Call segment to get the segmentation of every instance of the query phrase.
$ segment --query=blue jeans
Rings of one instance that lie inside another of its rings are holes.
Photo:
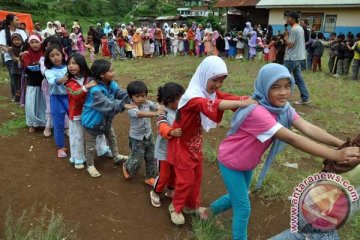
[[[285,67],[288,68],[289,72],[294,75],[295,82],[298,87],[300,91],[300,96],[302,101],[306,101],[310,99],[309,93],[302,75],[301,68],[301,60],[294,61],[290,60],[286,60],[284,64]]]
[[[307,53],[306,65],[306,69],[309,70],[313,69],[312,68],[313,54],[314,53]]]
[[[327,232],[323,232],[316,230],[312,231],[314,232],[304,233],[300,232],[296,233],[292,233],[290,230],[286,230],[281,233],[270,239],[273,240],[303,240],[307,239],[316,240],[338,240],[340,239],[336,230],[329,231]]]
[[[247,228],[249,220],[251,209],[250,202],[248,194],[249,185],[251,180],[252,175],[252,171],[238,171],[230,169],[226,167],[219,162],[219,166],[228,194],[224,195],[212,203],[210,207],[213,213],[218,214],[232,208],[233,209],[232,230],[233,231],[232,235],[234,240],[247,240]]]

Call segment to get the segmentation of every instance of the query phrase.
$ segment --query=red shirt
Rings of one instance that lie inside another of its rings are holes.
[[[118,43],[120,48],[125,48],[125,41],[123,37],[119,37],[118,39]]]
[[[236,96],[218,91],[216,93],[217,99],[211,100],[199,97],[191,99],[185,106],[178,110],[178,114],[180,114],[180,120],[175,120],[172,126],[174,129],[181,128],[183,133],[181,137],[173,138],[169,139],[168,146],[167,161],[180,169],[188,169],[195,168],[203,159],[202,147],[203,143],[202,134],[202,130],[200,113],[202,113],[213,121],[219,123],[222,119],[224,112],[218,110],[221,99],[232,100],[247,99],[247,97]]]
[[[74,116],[80,116],[82,112],[82,109],[86,99],[87,94],[88,93],[84,91],[83,86],[82,86],[73,78],[71,78],[66,84],[66,90],[68,94],[69,104],[69,116],[70,120],[74,120]],[[87,78],[84,78],[84,82],[83,85],[84,85],[88,82]]]

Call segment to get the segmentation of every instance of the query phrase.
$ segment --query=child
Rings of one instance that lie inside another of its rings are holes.
[[[113,34],[111,31],[108,35],[108,46],[110,53],[110,57],[112,60],[116,60],[115,42],[115,39],[113,38]]]
[[[237,39],[235,35],[230,36],[232,37],[228,37],[229,50],[228,51],[228,57],[232,58],[233,60],[236,56],[236,45],[238,40]]]
[[[81,115],[84,103],[88,92],[90,88],[96,85],[96,81],[89,81],[89,70],[84,56],[75,52],[68,61],[68,74],[70,77],[66,84],[66,90],[68,94],[69,102],[69,132],[70,150],[71,156],[69,160],[74,165],[75,169],[83,169],[85,160],[86,160],[84,148],[85,140],[85,134],[83,126],[81,124]],[[96,140],[96,148],[99,156],[103,155],[112,156],[108,146],[106,144],[106,140],[104,135],[99,135]]]
[[[150,117],[156,117],[159,115],[164,113],[159,105],[147,99],[148,89],[144,82],[140,81],[131,81],[127,87],[127,92],[132,101],[136,106],[136,108],[130,109],[128,112],[130,119],[129,144],[131,151],[129,158],[123,165],[123,172],[125,179],[130,179],[132,175],[136,175],[141,165],[142,158],[145,160],[146,168],[145,183],[151,186],[153,186],[155,182],[155,178],[156,164],[154,158],[154,153],[155,147],[151,128]]]
[[[143,55],[143,46],[141,36],[141,28],[137,28],[135,33],[132,38],[133,46],[133,47],[135,58],[141,58]]]
[[[15,87],[15,102],[19,102],[20,101],[21,85],[21,74],[22,72],[20,68],[20,62],[21,64],[20,58],[23,53],[22,54],[24,47],[24,43],[23,39],[20,34],[14,32],[11,36],[11,43],[9,53],[11,57],[12,61],[11,72],[10,70],[13,79],[15,79],[14,83]]]
[[[178,46],[177,46],[180,56],[183,56],[184,55],[184,51],[185,45],[184,43],[185,41],[183,32],[180,32],[177,34],[178,38]]]
[[[317,40],[316,38],[312,44],[311,48],[313,48],[313,54],[312,67],[312,71],[316,72],[318,67],[319,71],[322,71],[321,64],[321,58],[323,54],[324,50],[324,46],[322,42],[321,41],[323,40],[324,36],[322,32],[319,32],[318,35]]]
[[[317,36],[315,32],[312,32],[310,35],[310,40],[306,42],[305,46],[306,48],[307,54],[306,65],[306,69],[308,69],[308,70],[312,68],[312,64],[314,53],[314,48],[312,46],[313,42],[315,41]]]
[[[43,133],[44,137],[50,137],[51,135],[52,121],[51,117],[50,98],[51,95],[49,91],[49,84],[46,78],[45,77],[45,72],[47,68],[45,66],[44,61],[46,56],[42,56],[39,61],[40,65],[40,69],[42,74],[44,78],[41,85],[42,91],[44,95],[46,102],[46,119],[45,128]],[[56,37],[54,36],[50,36],[45,39],[42,43],[43,47],[46,51],[49,46],[53,44],[57,44],[57,45],[61,46],[60,40]],[[67,127],[67,122],[65,122],[65,127]]]
[[[109,145],[115,164],[119,164],[123,161],[127,159],[127,157],[119,154],[118,149],[116,136],[112,126],[112,122],[114,117],[117,113],[122,112],[126,109],[133,107],[130,103],[130,99],[125,91],[119,88],[117,84],[114,80],[114,74],[111,65],[111,63],[103,59],[99,59],[95,61],[90,70],[92,76],[97,83],[97,85],[91,88],[86,99],[81,116],[81,120],[82,124],[85,129],[86,153],[86,158],[87,170],[90,176],[95,178],[101,176],[101,175],[94,166],[94,155],[97,136],[104,134]]]
[[[220,145],[218,155],[219,165],[228,193],[211,204],[210,209],[212,213],[218,214],[233,207],[233,239],[247,239],[247,229],[250,213],[250,203],[248,193],[249,186],[253,170],[259,163],[263,154],[270,145],[274,141],[256,187],[260,187],[267,170],[277,153],[282,149],[282,140],[305,152],[324,158],[340,161],[360,159],[359,148],[351,148],[336,150],[324,146],[289,130],[292,125],[308,137],[318,142],[337,147],[341,146],[343,141],[331,135],[301,118],[290,105],[288,101],[295,85],[294,80],[286,67],[271,62],[261,68],[255,82],[255,91],[253,95],[259,102],[259,106],[254,104],[244,109],[237,110],[233,117],[230,130],[227,136]],[[206,218],[210,212],[207,208],[200,217]]]
[[[213,34],[212,43],[212,45],[213,55],[218,56],[219,56],[219,50],[217,48],[216,43],[220,35],[218,31],[216,29]]]
[[[87,44],[85,44],[85,46],[88,50],[89,51],[89,55],[91,63],[93,63],[95,59],[95,49],[94,45],[93,38],[92,36],[88,36],[87,40]]]
[[[117,34],[117,38],[118,44],[120,51],[120,56],[121,60],[125,59],[125,39],[123,35],[123,31],[120,29]]]
[[[127,59],[131,59],[133,57],[132,48],[132,38],[129,34],[129,36],[125,37],[125,49],[126,57]]]
[[[353,47],[354,53],[354,58],[352,68],[352,80],[358,80],[358,78],[360,67],[360,33],[357,33],[356,36],[356,41]]]
[[[204,38],[203,37],[204,49],[204,54],[208,56],[212,55],[213,50],[212,49],[212,44],[213,32],[209,31],[205,31]]]
[[[71,33],[69,37],[71,41],[71,47],[72,53],[76,53],[79,49],[77,43],[77,38],[75,33]]]
[[[173,53],[175,57],[177,55],[178,47],[178,38],[177,34],[175,37],[174,33],[170,33],[171,49],[171,53]]]
[[[194,56],[195,52],[195,34],[192,28],[189,28],[189,29],[187,33],[188,47],[188,51],[190,56]]]
[[[330,73],[335,74],[336,72],[336,63],[335,65],[336,56],[334,47],[337,42],[336,39],[337,34],[335,32],[330,34],[329,47],[329,59],[328,63],[329,71]]]
[[[272,63],[273,62],[275,62],[276,58],[276,50],[275,46],[276,42],[276,36],[272,36],[269,44],[268,45],[269,50],[268,61]]]
[[[107,57],[111,56],[110,50],[109,49],[108,40],[106,35],[103,35],[101,40],[102,52],[103,57]]]
[[[284,35],[282,34],[276,36],[276,46],[275,44],[276,50],[276,58],[275,62],[279,64],[283,64],[284,62],[284,58],[286,47],[286,45],[284,39]]]
[[[354,41],[354,36],[350,31],[347,35],[347,39],[345,43],[344,61],[344,73],[346,77],[349,73],[350,66],[354,56],[354,52],[352,48],[355,42]]]
[[[25,107],[26,123],[29,128],[29,132],[33,133],[37,127],[44,127],[46,120],[46,103],[45,98],[42,92],[41,86],[43,78],[40,68],[39,60],[43,56],[44,52],[41,43],[41,39],[36,35],[31,35],[28,40],[29,42],[29,47],[27,52],[23,54],[22,58],[23,66],[25,70],[24,72],[26,76],[26,92]]]
[[[180,225],[186,223],[182,213],[193,213],[200,211],[200,190],[202,174],[202,164],[203,160],[202,147],[202,128],[208,132],[211,128],[215,128],[217,123],[221,121],[225,109],[234,109],[240,107],[244,107],[256,102],[252,100],[243,100],[249,97],[234,96],[219,91],[224,81],[228,74],[225,62],[219,56],[209,56],[202,61],[195,72],[185,93],[180,100],[175,121],[172,128],[182,128],[182,136],[178,138],[171,138],[168,142],[168,148],[167,161],[173,165],[176,177],[176,183],[174,197],[169,209],[171,220],[174,224]]]
[[[222,35],[220,33],[219,36],[216,41],[216,49],[217,49],[219,54],[217,55],[220,57],[224,57],[226,56],[225,51],[225,41]]]
[[[344,34],[340,34],[337,36],[336,43],[333,47],[335,56],[336,74],[332,75],[335,77],[340,77],[344,72],[344,66],[345,48],[346,48],[344,40],[345,40],[345,36]]]
[[[236,59],[243,60],[244,49],[245,45],[245,41],[243,37],[243,33],[242,31],[238,31],[237,36],[237,41],[238,39],[236,46],[237,52]]]
[[[172,125],[175,119],[176,112],[178,105],[179,101],[181,97],[185,91],[183,87],[175,83],[170,82],[161,87],[158,88],[158,102],[164,104],[165,108],[165,113],[158,116],[157,120],[158,130],[158,135],[156,139],[155,148],[155,157],[158,162],[158,166],[159,174],[155,181],[154,188],[150,193],[151,204],[155,207],[161,207],[160,196],[165,188],[166,186],[167,190],[164,195],[168,197],[173,197],[173,190],[175,186],[175,176],[173,166],[166,161],[167,157],[167,143],[168,139],[175,137],[180,137],[182,133],[181,128],[173,128]]]
[[[257,38],[257,34],[256,32],[252,30],[249,35],[250,35],[249,46],[249,59],[253,62],[256,55]]]
[[[59,158],[66,158],[67,156],[65,145],[64,131],[65,129],[65,117],[68,113],[68,99],[67,94],[64,83],[66,83],[69,79],[69,77],[65,75],[67,71],[66,62],[64,54],[61,47],[58,45],[51,45],[46,49],[44,64],[47,69],[45,72],[45,76],[49,84],[50,100],[51,115],[53,123],[55,142],[58,149],[57,154]]]

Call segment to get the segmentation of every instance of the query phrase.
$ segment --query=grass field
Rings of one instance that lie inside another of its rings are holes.
[[[360,115],[360,82],[350,81],[347,77],[333,78],[327,72],[327,65],[323,64],[324,71],[315,73],[306,71],[303,72],[311,97],[311,105],[296,107],[300,116],[344,140],[348,136],[354,137],[359,133]],[[116,79],[121,87],[125,87],[124,82],[131,80],[143,80],[148,84],[149,95],[153,100],[156,96],[157,88],[167,82],[171,81],[179,83],[186,87],[201,59],[193,57],[174,57],[170,56],[161,58],[120,61],[114,62],[113,66],[116,73]],[[293,187],[306,177],[321,170],[322,166],[322,159],[308,155],[291,147],[287,147],[277,158],[265,180],[262,188],[258,193],[261,197],[269,199],[281,199],[285,201],[292,192]],[[254,62],[243,62],[226,60],[230,76],[225,81],[222,90],[236,94],[247,95],[252,94],[253,83],[259,69],[264,63],[258,59]],[[194,229],[193,234],[193,239],[220,239],[218,234],[228,236],[229,222],[225,220],[219,225],[216,219],[206,223],[199,222],[195,219],[193,225]],[[23,110],[13,109],[17,116],[0,124],[0,135],[4,136],[16,134],[16,129],[25,127]],[[356,215],[340,232],[343,239],[357,239],[360,232],[360,215]],[[209,140],[205,138],[204,150],[208,161],[216,162],[216,149]],[[0,87],[4,87],[8,82],[6,69],[0,66]],[[228,129],[232,113],[227,112],[221,126],[224,130]],[[7,96],[0,96],[0,109],[9,108]],[[299,169],[289,168],[282,164],[288,163],[298,163]],[[298,100],[299,94],[297,88],[291,101]],[[259,171],[257,167],[253,179],[257,179]],[[217,145],[221,140],[222,134],[216,138]],[[322,63],[327,63],[325,56]],[[203,238],[210,235],[215,237],[209,238]]]

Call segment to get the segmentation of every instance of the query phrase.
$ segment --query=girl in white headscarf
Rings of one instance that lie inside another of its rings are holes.
[[[206,131],[216,127],[216,124],[220,122],[223,116],[224,110],[245,107],[256,102],[245,96],[235,96],[222,92],[219,90],[228,74],[225,62],[220,58],[216,56],[209,56],[202,61],[192,78],[186,91],[179,102],[176,119],[172,127],[182,129],[182,136],[178,138],[169,139],[168,146],[168,162],[173,165],[177,177],[174,197],[169,209],[172,222],[177,225],[184,224],[185,220],[181,212],[194,212],[199,210],[200,204],[200,191],[202,171],[202,163],[203,159],[202,150],[202,128]]]
[[[45,37],[54,36],[56,34],[55,29],[53,26],[52,22],[47,22],[47,26],[45,30]]]

